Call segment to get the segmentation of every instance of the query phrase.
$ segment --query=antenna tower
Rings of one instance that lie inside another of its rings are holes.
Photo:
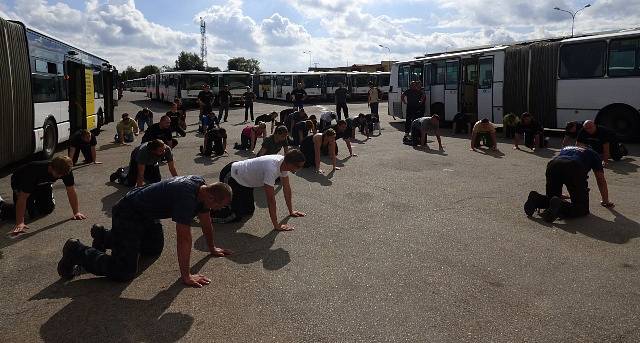
[[[200,17],[200,23],[201,43],[201,47],[200,56],[203,62],[204,62],[204,66],[207,67],[208,65],[207,60],[207,56],[206,35],[206,24],[203,18],[204,17]]]

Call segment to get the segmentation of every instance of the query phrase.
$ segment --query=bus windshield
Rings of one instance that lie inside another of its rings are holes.
[[[390,75],[381,75],[379,76],[378,77],[378,86],[385,86],[385,87],[390,85]]]
[[[321,77],[318,75],[304,75],[299,78],[300,82],[302,82],[305,88],[320,88],[321,86]]]
[[[203,74],[183,74],[182,77],[182,88],[185,90],[202,90],[205,83],[211,85],[212,80],[211,75]]]
[[[337,87],[339,83],[346,84],[346,75],[326,75],[325,79],[326,81],[326,86],[329,87]]]
[[[244,88],[251,85],[251,75],[245,74],[235,74],[233,75],[223,75],[223,85],[228,85],[230,90],[231,89]]]
[[[354,75],[352,78],[353,86],[358,87],[364,87],[368,85],[369,79],[369,75]]]

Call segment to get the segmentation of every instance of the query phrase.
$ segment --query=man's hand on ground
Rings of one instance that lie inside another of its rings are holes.
[[[79,212],[78,212],[76,213],[72,216],[73,221],[74,220],[83,220],[88,218],[83,214]]]
[[[211,255],[218,257],[222,257],[231,255],[234,253],[230,250],[218,247],[214,247],[213,251],[211,251]]]
[[[211,283],[211,282],[212,281],[203,275],[199,274],[191,275],[191,274],[185,277],[182,277],[182,281],[185,285],[197,288],[200,288]]]
[[[292,225],[288,224],[280,224],[280,225],[275,227],[274,230],[279,231],[292,231],[296,228]]]
[[[609,201],[601,201],[601,206],[602,206],[606,208],[614,208],[615,206],[615,204]]]
[[[13,230],[11,232],[11,236],[16,236],[21,234],[26,233],[29,228],[26,224],[22,223],[15,225]]]
[[[294,211],[290,213],[290,216],[293,217],[302,217],[306,216],[306,214],[302,212],[298,211]]]

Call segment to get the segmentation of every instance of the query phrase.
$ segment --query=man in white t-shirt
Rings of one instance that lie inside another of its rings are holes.
[[[215,223],[227,223],[240,220],[244,216],[251,216],[255,210],[253,189],[262,187],[266,195],[270,216],[274,229],[278,231],[290,231],[295,228],[288,224],[280,224],[277,217],[277,211],[274,187],[277,179],[280,178],[287,207],[291,217],[303,217],[304,213],[293,210],[292,201],[292,193],[289,181],[289,172],[294,172],[304,167],[305,159],[304,155],[298,150],[291,150],[284,155],[267,155],[247,160],[230,163],[220,171],[220,180],[230,185],[233,192],[232,200],[228,208],[214,212],[212,216]]]

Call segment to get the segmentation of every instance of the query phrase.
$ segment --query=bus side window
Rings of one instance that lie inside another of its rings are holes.
[[[606,41],[595,41],[591,42],[565,45],[560,48],[560,68],[559,75],[561,79],[595,78],[604,76],[604,64],[607,47]]]
[[[608,72],[608,76],[611,77],[640,76],[640,38],[635,38],[631,39],[611,40],[609,47]]]

